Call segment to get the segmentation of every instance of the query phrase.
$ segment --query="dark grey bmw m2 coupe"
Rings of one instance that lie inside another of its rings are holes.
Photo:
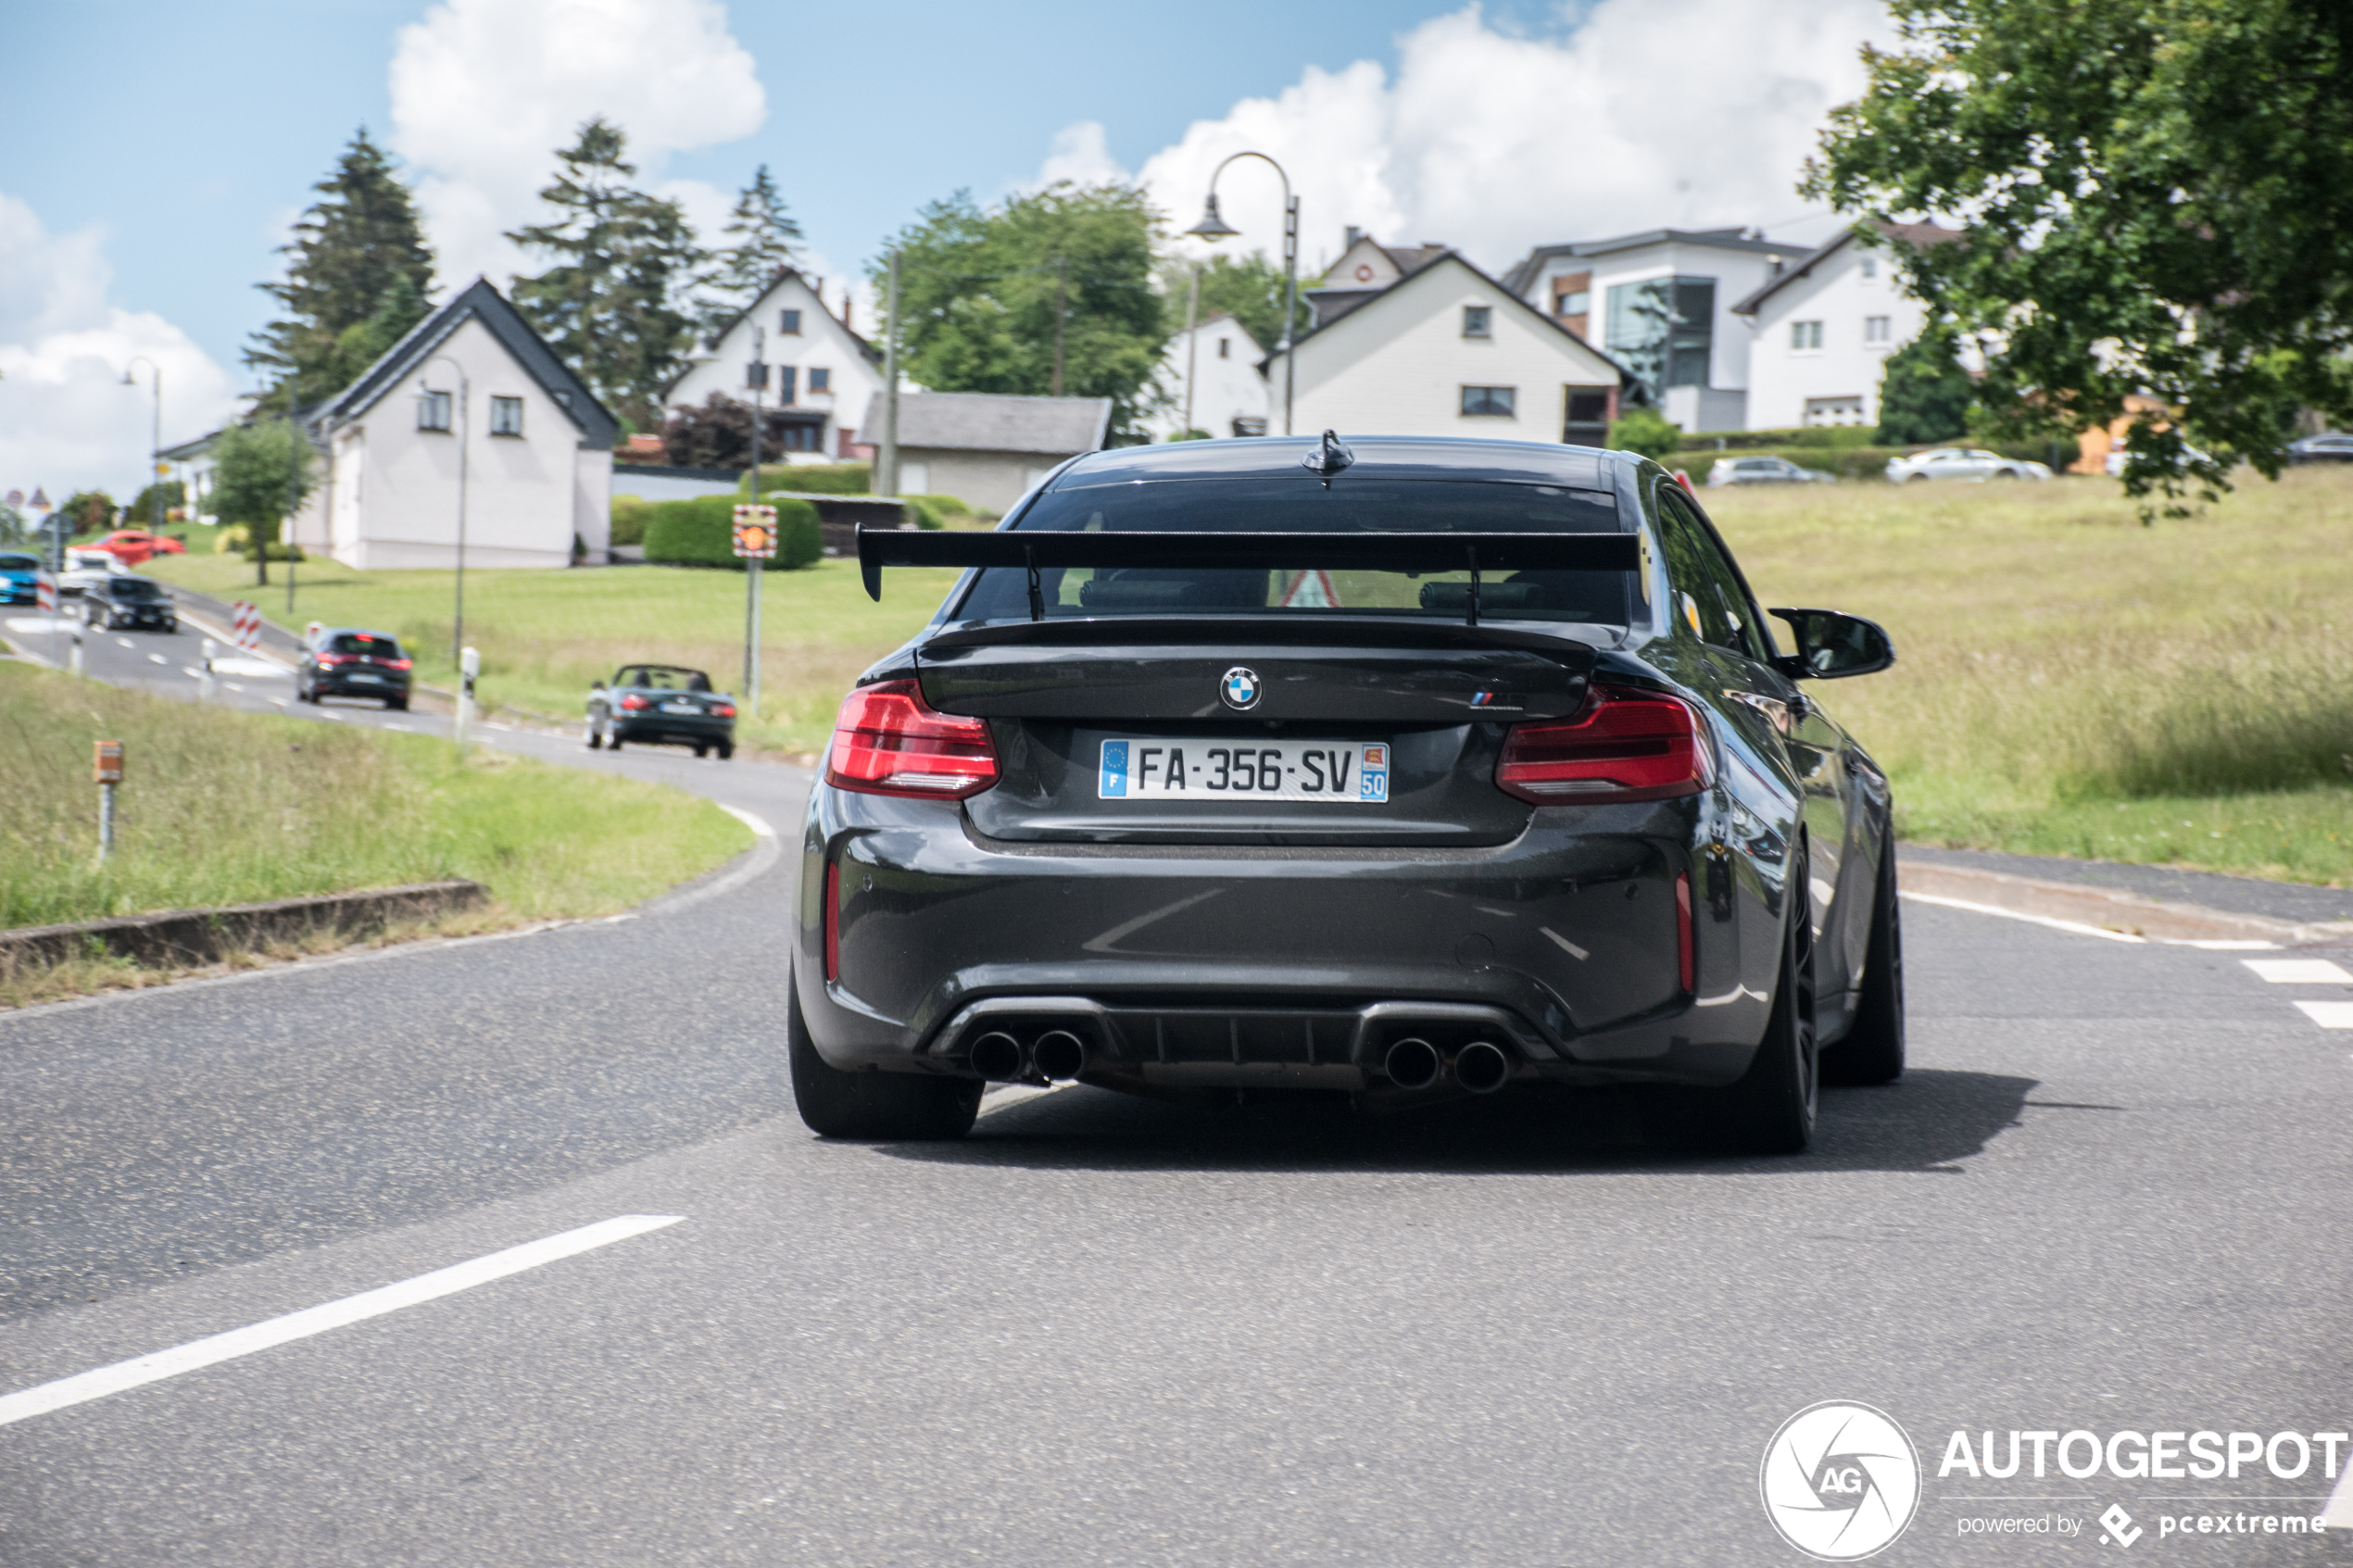
[[[991,533],[866,532],[858,546],[869,593],[897,566],[968,568],[926,629],[866,672],[846,700],[806,822],[787,1027],[798,1108],[818,1134],[858,1138],[954,1138],[969,1129],[987,1082],[1069,1082],[1199,1102],[1290,1093],[1394,1109],[1535,1085],[1635,1085],[1650,1124],[1749,1152],[1799,1152],[1813,1137],[1820,1081],[1886,1082],[1905,1062],[1900,940],[1886,778],[1805,684],[1884,669],[1894,656],[1880,627],[1823,608],[1761,609],[1694,497],[1646,458],[1567,446],[1326,434],[1321,438],[1203,442],[1094,452],[1056,470]]]

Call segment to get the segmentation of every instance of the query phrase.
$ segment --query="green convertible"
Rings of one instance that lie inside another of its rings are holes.
[[[710,677],[700,671],[670,665],[624,666],[617,672],[606,698],[610,708],[610,746],[619,750],[624,743],[689,745],[698,758],[714,750],[723,761],[733,757],[736,704],[731,696],[713,692]]]

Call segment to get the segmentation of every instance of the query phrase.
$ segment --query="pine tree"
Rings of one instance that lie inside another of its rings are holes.
[[[758,168],[752,183],[742,190],[723,232],[733,240],[714,252],[714,264],[701,281],[704,293],[702,321],[706,332],[714,333],[737,313],[749,307],[783,269],[796,264],[802,231],[785,205],[765,164]]]
[[[369,352],[355,368],[350,361],[366,343],[346,341],[346,334],[376,319],[394,295],[416,302],[419,315],[433,282],[434,261],[409,192],[363,127],[358,131],[330,176],[313,187],[320,196],[296,226],[294,240],[281,250],[288,258],[284,281],[259,285],[282,307],[280,317],[254,337],[244,361],[270,378],[270,386],[258,404],[264,412],[283,412],[331,396],[375,357]]]
[[[560,170],[540,198],[555,210],[549,221],[508,232],[516,245],[554,257],[555,265],[535,277],[515,277],[512,289],[517,307],[598,395],[642,428],[657,423],[660,392],[677,371],[691,340],[692,320],[681,307],[704,257],[678,204],[631,188],[626,182],[636,170],[625,158],[625,136],[599,116],[585,123],[574,144],[559,152]]]

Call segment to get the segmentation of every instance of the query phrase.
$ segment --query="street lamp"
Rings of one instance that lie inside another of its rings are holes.
[[[453,667],[461,663],[463,644],[463,579],[466,540],[466,509],[468,466],[470,382],[462,366],[446,354],[435,354],[426,361],[427,367],[436,362],[447,364],[457,373],[459,382],[457,431],[459,445],[459,464],[457,525],[457,552],[452,655]],[[418,384],[420,400],[444,395],[430,387],[422,372]]]
[[[1301,203],[1291,193],[1286,170],[1270,156],[1252,150],[1227,156],[1213,173],[1202,220],[1186,232],[1213,244],[1241,232],[1222,220],[1217,204],[1215,185],[1225,168],[1239,158],[1257,158],[1274,168],[1282,182],[1285,217],[1284,249],[1286,289],[1281,337],[1276,350],[1284,360],[1283,434],[1291,434],[1295,358],[1292,337],[1296,303],[1296,269]]]
[[[162,469],[158,461],[160,450],[160,415],[161,411],[160,368],[151,359],[144,356],[134,356],[126,369],[121,384],[136,387],[132,367],[141,364],[147,364],[153,378],[154,403],[149,478],[150,509],[150,533],[159,536],[162,532],[162,495],[158,480]]]

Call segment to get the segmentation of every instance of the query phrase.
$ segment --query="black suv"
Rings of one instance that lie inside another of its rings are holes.
[[[346,628],[323,628],[308,638],[297,674],[297,698],[316,704],[323,696],[368,696],[380,697],[387,709],[404,710],[409,707],[412,661],[392,634],[378,631]]]
[[[82,598],[82,613],[85,626],[92,628],[149,630],[175,633],[178,627],[176,606],[162,584],[149,579],[132,574],[114,575],[85,589]]]

